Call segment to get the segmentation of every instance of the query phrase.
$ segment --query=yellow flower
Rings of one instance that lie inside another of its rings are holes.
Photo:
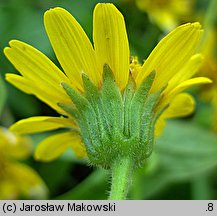
[[[19,41],[15,40],[10,41],[10,47],[5,48],[4,53],[10,61],[21,74],[22,76],[11,74],[6,74],[6,79],[15,86],[28,94],[33,94],[61,114],[68,117],[34,117],[22,120],[16,123],[11,127],[11,131],[23,134],[47,131],[62,128],[66,128],[69,130],[47,138],[40,143],[35,154],[36,158],[41,160],[48,161],[56,158],[62,154],[67,148],[71,148],[80,156],[86,157],[85,142],[79,134],[80,129],[77,123],[70,114],[61,108],[60,104],[73,107],[72,101],[64,89],[61,84],[65,83],[81,94],[84,94],[84,84],[82,80],[83,74],[86,74],[93,83],[100,89],[102,85],[103,66],[106,64],[111,68],[116,82],[122,95],[128,83],[130,71],[131,72],[137,89],[143,81],[151,72],[156,71],[155,79],[151,89],[150,94],[158,91],[168,84],[157,107],[158,111],[169,104],[169,108],[166,109],[157,123],[156,134],[159,134],[163,127],[165,118],[168,118],[187,115],[194,110],[194,100],[188,93],[180,93],[185,89],[198,84],[211,82],[209,79],[201,77],[191,79],[201,63],[202,59],[201,55],[196,53],[198,45],[200,41],[202,31],[199,23],[188,23],[177,28],[160,41],[144,63],[140,66],[137,60],[130,63],[130,55],[127,35],[123,16],[116,8],[113,4],[97,4],[94,10],[93,19],[93,35],[94,47],[91,43],[82,28],[72,15],[62,8],[56,8],[48,10],[44,16],[45,27],[52,46],[64,72],[60,71],[46,56],[31,46]]]
[[[189,17],[192,11],[191,12],[194,2],[194,0],[188,1],[190,0],[135,0],[139,8],[143,11],[147,12],[148,16],[149,16],[150,20],[157,24],[160,28],[167,31],[167,32],[170,31],[176,27],[181,23],[186,20],[188,20],[187,18]]]
[[[31,143],[29,139],[21,136],[17,136],[6,129],[7,128],[0,127],[0,199],[6,199],[29,198],[44,198],[46,194],[46,188],[42,180],[34,170],[28,166],[22,163],[18,162],[18,160],[26,159],[30,155],[31,151]]]

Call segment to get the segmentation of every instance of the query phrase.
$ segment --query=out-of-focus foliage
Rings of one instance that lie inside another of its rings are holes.
[[[189,21],[189,19],[192,13],[194,4],[196,2],[193,0],[189,1],[189,0],[141,0],[135,0],[136,3],[139,9],[147,13],[149,17],[149,18],[152,22],[157,24],[158,26],[164,30],[169,31],[171,30],[183,22]]]
[[[201,102],[201,97],[197,96],[198,101],[195,115],[181,121],[170,122],[167,126],[164,135],[157,140],[154,153],[145,167],[135,174],[135,178],[129,198],[134,199],[217,199],[217,176],[216,172],[217,160],[217,135],[212,132],[212,127],[214,116],[213,112],[217,113],[217,106],[213,101],[211,106],[207,95],[213,92],[217,85],[216,62],[216,22],[213,26],[215,36],[213,42],[210,46],[212,51],[204,51],[204,64],[201,70],[203,75],[212,73],[209,77],[215,80],[214,84],[203,88],[203,96],[206,102]],[[85,30],[90,38],[92,37],[92,11],[97,2],[113,2],[124,15],[130,42],[131,55],[137,55],[140,61],[144,60],[153,48],[168,29],[164,29],[154,18],[156,9],[151,6],[151,2],[161,2],[165,7],[167,12],[175,13],[170,8],[166,8],[166,1],[149,1],[149,8],[145,11],[138,7],[138,4],[142,4],[142,0],[128,0],[111,1],[83,0],[79,1],[65,0],[38,0],[34,1],[24,0],[1,0],[0,5],[0,50],[8,45],[9,40],[16,39],[29,43],[44,53],[58,65],[45,31],[43,24],[43,15],[46,10],[52,7],[61,6],[73,14]],[[26,160],[27,164],[38,172],[47,185],[50,192],[50,198],[67,199],[107,199],[106,191],[109,187],[108,172],[89,167],[69,152],[66,152],[58,161],[47,163],[40,163],[31,158]],[[33,97],[22,93],[3,80],[5,72],[17,73],[0,51],[0,72],[1,76],[0,85],[0,109],[2,113],[0,119],[1,125],[8,126],[19,119],[37,115],[57,115],[48,107]],[[179,18],[175,15],[177,24],[190,21],[199,21],[203,24],[205,19],[208,1],[202,0],[195,0],[186,16]],[[32,136],[35,146],[41,140],[49,135],[49,132]],[[195,89],[193,93],[197,95],[199,91]],[[157,18],[162,22],[161,16]],[[210,58],[215,60],[210,62]]]
[[[2,109],[4,108],[4,105],[6,101],[6,96],[7,98],[6,94],[7,95],[6,91],[5,84],[1,76],[0,77],[0,113],[2,113]]]
[[[204,55],[204,61],[200,71],[199,70],[199,74],[202,76],[204,75],[212,79],[213,83],[212,85],[208,85],[203,87],[201,90],[200,95],[202,100],[208,102],[212,103],[213,110],[212,112],[213,116],[212,125],[215,132],[217,132],[217,58],[216,54],[217,46],[217,28],[214,28],[214,26],[211,26],[207,31],[205,35],[204,40],[202,47],[202,51]]]

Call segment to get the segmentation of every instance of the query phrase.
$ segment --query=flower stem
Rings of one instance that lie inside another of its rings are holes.
[[[126,199],[126,198],[131,181],[133,168],[133,163],[132,159],[128,158],[120,158],[116,160],[115,160],[111,169],[112,171],[112,182],[110,194],[109,200],[122,200]]]

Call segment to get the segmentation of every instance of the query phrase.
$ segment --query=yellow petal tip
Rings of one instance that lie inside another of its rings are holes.
[[[99,9],[100,10],[102,10],[104,8],[108,8],[113,9],[117,12],[118,11],[119,12],[115,6],[111,3],[98,3],[95,7],[94,11],[95,9],[95,11]]]
[[[37,147],[35,151],[33,156],[36,161],[45,162],[47,162],[52,161],[50,160],[45,157],[43,157],[43,154],[42,156],[38,147]]]
[[[37,161],[40,161],[40,156],[39,155],[35,153],[34,155],[34,159]]]
[[[185,26],[192,27],[197,29],[201,29],[201,27],[202,27],[200,23],[199,22],[189,23],[191,22],[178,26],[180,27],[177,28],[182,27],[187,27]]]
[[[53,7],[55,8],[51,8],[47,10],[44,14],[44,16],[45,16],[50,13],[55,12],[61,12],[59,11],[64,12],[69,12],[64,9],[65,8],[59,7]]]
[[[195,23],[191,23],[191,27],[192,26],[198,29],[201,29],[202,26],[201,25],[199,22],[193,22]]]
[[[53,7],[55,8],[51,8],[47,10],[44,14],[44,18],[45,18],[50,15],[52,14],[50,13],[56,13],[54,12],[65,10],[63,8],[57,7]]]
[[[12,80],[10,79],[14,77],[14,74],[8,73],[6,73],[5,76],[5,80],[9,82]],[[5,53],[5,55],[6,55],[6,54]]]
[[[110,4],[110,6],[114,4],[111,3],[99,3],[95,6],[97,7],[101,6],[101,7],[105,6],[109,6]]]
[[[24,43],[20,41],[15,39],[13,39],[9,41],[9,45],[12,49],[12,47],[17,45],[18,44],[22,44]]]
[[[7,56],[8,51],[10,50],[10,47],[5,47],[3,50],[5,56]]]
[[[212,79],[207,78],[206,79],[206,83],[209,84],[214,82],[211,80]]]

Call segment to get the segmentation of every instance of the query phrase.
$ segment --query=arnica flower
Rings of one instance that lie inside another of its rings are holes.
[[[157,24],[161,29],[167,32],[170,31],[176,27],[181,23],[183,23],[183,21],[189,20],[189,18],[192,12],[193,6],[195,1],[194,0],[188,1],[190,0],[135,0],[139,9],[143,11],[148,12],[147,13],[149,17],[152,22]]]
[[[31,142],[28,138],[21,136],[17,136],[6,129],[7,128],[0,127],[0,199],[9,199],[28,198],[41,199],[46,197],[46,188],[42,180],[36,172],[31,168],[23,163],[18,161],[26,159],[31,155]]]
[[[43,54],[31,46],[16,40],[9,41],[10,47],[5,48],[4,52],[8,59],[22,75],[7,74],[5,79],[26,93],[34,95],[61,114],[61,117],[33,117],[19,121],[12,126],[11,130],[21,134],[47,131],[62,128],[68,129],[42,141],[36,150],[35,157],[41,160],[48,161],[58,157],[68,148],[72,148],[78,156],[87,157],[91,164],[112,169],[118,178],[114,178],[118,183],[121,178],[118,174],[128,173],[126,167],[135,168],[143,165],[146,159],[151,153],[154,140],[154,133],[159,134],[164,125],[165,119],[190,114],[194,109],[194,100],[190,95],[181,91],[194,85],[212,82],[208,79],[202,77],[190,79],[198,69],[202,61],[201,55],[197,53],[197,47],[200,42],[202,31],[199,23],[188,23],[177,28],[161,40],[142,65],[137,62],[135,58],[130,58],[129,47],[124,18],[114,5],[102,3],[95,6],[93,17],[93,39],[94,45],[92,45],[82,28],[71,14],[61,8],[49,9],[44,16],[45,28],[57,58],[64,72],[59,69]],[[126,166],[123,170],[121,165]]]

